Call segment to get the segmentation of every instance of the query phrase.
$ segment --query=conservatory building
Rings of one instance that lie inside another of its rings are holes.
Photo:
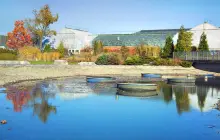
[[[83,30],[68,28],[67,27],[58,32],[56,36],[51,37],[52,40],[54,40],[54,43],[52,47],[57,48],[62,41],[64,45],[64,46],[68,51],[69,55],[74,54],[80,54],[80,50],[81,50],[86,46],[91,46],[92,38],[93,40],[93,35],[92,35],[88,32]]]

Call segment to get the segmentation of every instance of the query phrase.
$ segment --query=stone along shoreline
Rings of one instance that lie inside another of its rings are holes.
[[[185,68],[178,66],[126,66],[122,65],[112,66],[111,65],[105,66],[100,66],[96,65],[92,66],[68,65],[28,65],[24,66],[20,65],[14,65],[12,66],[0,66],[0,85],[4,85],[4,84],[16,82],[25,80],[44,79],[48,78],[65,77],[78,76],[76,75],[82,76],[91,75],[95,76],[102,75],[111,75],[132,76],[140,76],[142,72],[143,73],[155,73],[159,74],[176,75],[185,75],[189,74],[194,75],[200,75],[209,73],[211,72],[199,70],[192,67],[190,68]],[[219,73],[213,73],[216,75],[220,75]]]

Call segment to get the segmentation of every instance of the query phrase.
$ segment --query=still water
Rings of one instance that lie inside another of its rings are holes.
[[[217,103],[220,96],[220,78],[210,79],[205,83],[203,79],[197,80],[196,84],[189,84],[169,85],[162,82],[158,83],[158,96],[148,97],[122,96],[118,95],[114,84],[87,84],[84,77],[77,78],[73,78],[33,82],[11,85],[6,87],[6,91],[0,91],[0,120],[6,119],[8,123],[4,125],[0,125],[0,140],[13,140],[17,139],[28,140],[89,140],[147,140],[159,139],[176,140],[184,140],[188,139],[193,140],[220,140],[220,111],[213,109],[213,104]]]

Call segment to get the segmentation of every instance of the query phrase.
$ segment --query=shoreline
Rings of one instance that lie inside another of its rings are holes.
[[[194,67],[189,68],[185,68],[178,66],[135,66],[113,65],[99,65],[91,66],[69,65],[25,65],[27,66],[21,65],[16,65],[6,66],[0,65],[0,86],[4,86],[3,85],[16,83],[24,81],[44,80],[46,79],[61,78],[79,76],[105,76],[103,75],[110,76],[141,76],[141,73],[151,73],[167,75],[174,76],[182,76],[190,74],[191,75],[200,75],[210,73],[217,75],[215,76],[220,76],[220,73],[217,73],[200,70],[193,68]]]

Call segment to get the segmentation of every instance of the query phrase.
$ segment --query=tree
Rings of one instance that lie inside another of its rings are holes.
[[[94,55],[101,54],[99,53],[103,52],[103,45],[102,41],[98,40],[100,41],[94,41],[93,47],[94,51]]]
[[[184,28],[184,26],[181,26],[179,33],[177,43],[175,52],[176,51],[182,52],[185,51],[191,51],[192,41],[192,35],[194,35],[190,32],[186,32]]]
[[[44,48],[44,52],[50,52],[51,51],[51,47],[50,44],[46,44]]]
[[[198,49],[200,51],[209,51],[209,45],[208,47],[207,37],[205,33],[203,32],[200,38],[200,41]]]
[[[163,49],[162,56],[166,58],[168,57],[172,57],[172,55],[174,51],[174,46],[173,41],[171,36],[167,36],[164,48]]]
[[[40,41],[39,44],[40,49],[42,50],[42,41],[44,36],[47,36],[56,35],[56,31],[52,30],[50,30],[50,25],[58,21],[58,15],[57,13],[54,17],[53,14],[51,12],[50,7],[47,5],[46,5],[40,9],[40,11],[35,10],[33,11],[34,17],[34,19],[28,19],[26,20],[26,24],[28,28],[32,33],[32,34],[36,40],[36,38]]]
[[[140,45],[136,47],[136,52],[139,56],[143,58],[143,57],[147,56],[145,55],[151,51],[149,49],[147,52],[147,47],[142,43]]]
[[[64,43],[61,41],[57,49],[60,54],[61,57],[64,57],[65,52]]]
[[[125,46],[122,46],[121,49],[122,58],[125,60],[126,60],[129,54],[129,48]]]
[[[24,22],[22,21],[16,21],[15,23],[15,27],[13,31],[8,33],[8,38],[7,43],[6,43],[9,48],[14,49],[23,48],[21,47],[32,45],[32,42],[31,37],[27,30],[24,26]]]

